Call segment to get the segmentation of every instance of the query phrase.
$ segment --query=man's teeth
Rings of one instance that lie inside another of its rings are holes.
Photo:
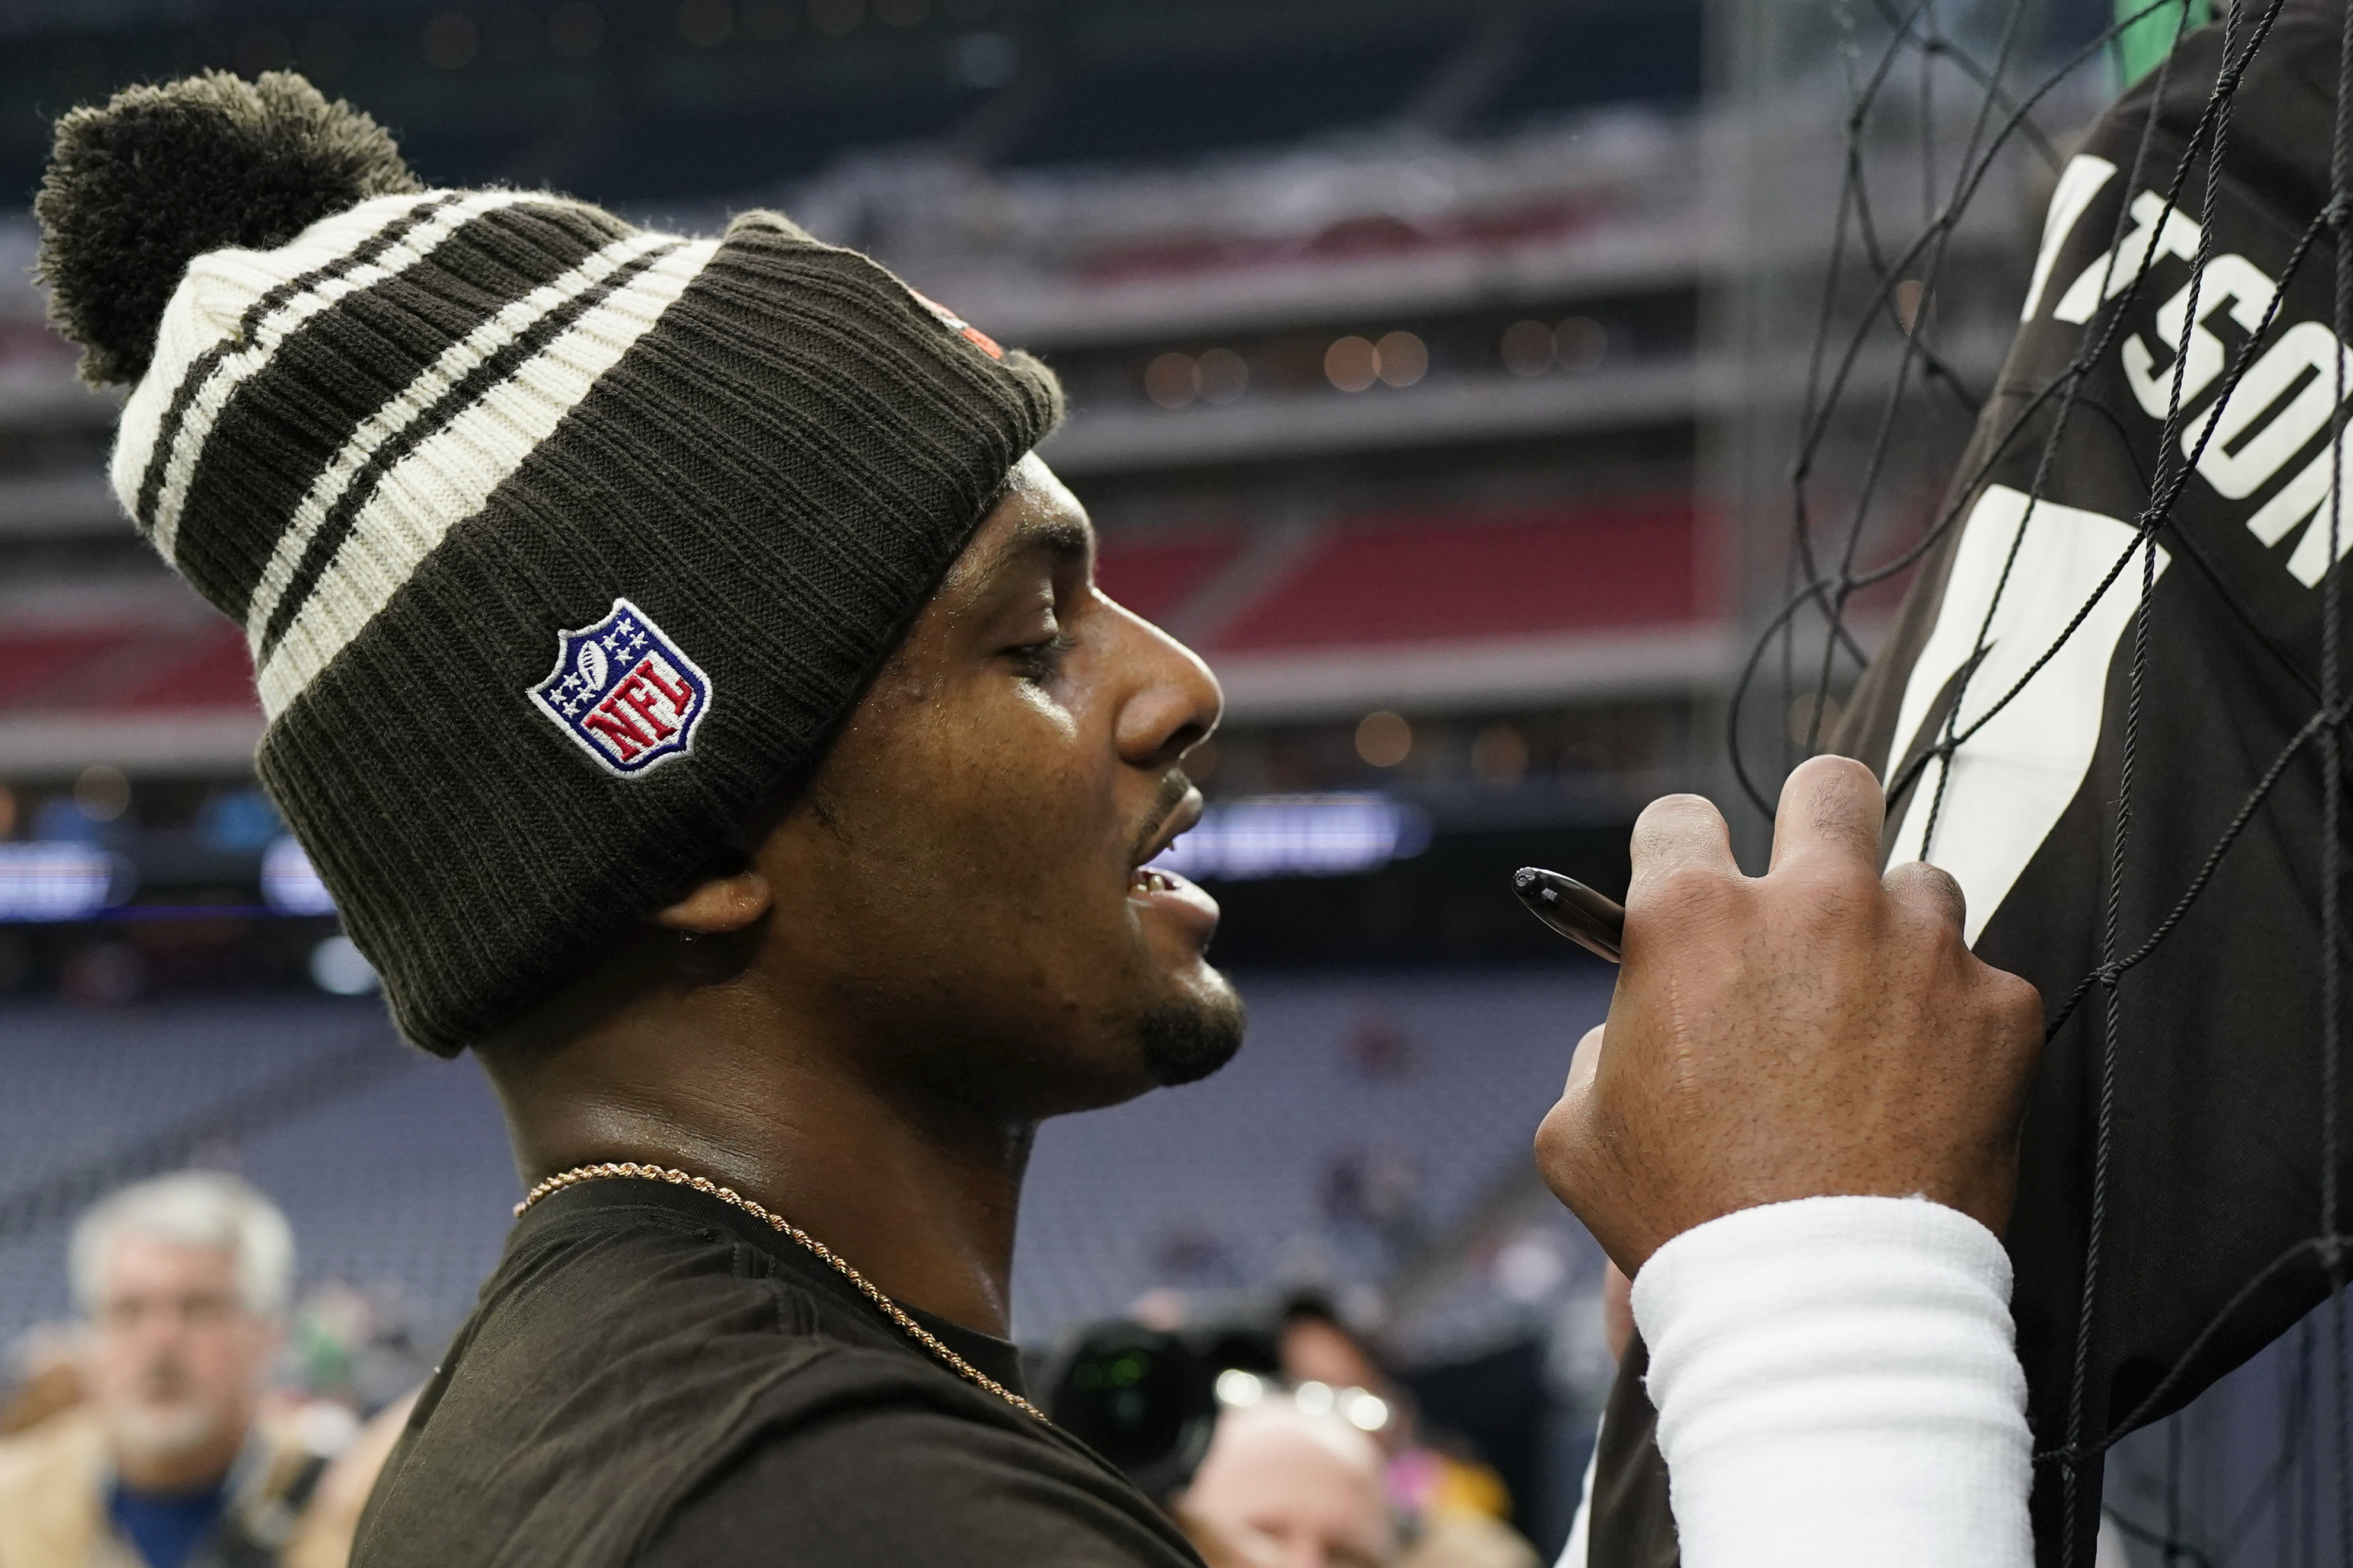
[[[1149,892],[1162,892],[1169,890],[1173,885],[1164,874],[1149,868],[1139,868],[1134,876],[1134,884],[1139,890]]]

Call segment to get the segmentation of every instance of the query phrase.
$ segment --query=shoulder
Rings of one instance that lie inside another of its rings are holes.
[[[59,1413],[18,1434],[0,1440],[0,1498],[13,1501],[36,1495],[41,1489],[61,1485],[86,1484],[94,1488],[104,1467],[104,1439],[95,1415],[85,1407]]]
[[[88,1411],[70,1411],[51,1417],[23,1433],[0,1442],[0,1563],[86,1561],[100,1536],[100,1485],[104,1468],[104,1436]]]
[[[810,1382],[834,1384],[838,1396],[811,1402],[801,1389],[788,1418],[753,1425],[724,1465],[714,1468],[663,1521],[640,1563],[643,1568],[718,1568],[773,1561],[776,1542],[790,1541],[793,1562],[811,1568],[950,1561],[977,1568],[1062,1564],[1176,1568],[1198,1562],[1176,1529],[1141,1493],[1075,1442],[1007,1405],[999,1413],[935,1377],[909,1378],[888,1357],[848,1352],[832,1357]]]
[[[769,1365],[791,1342],[855,1335],[864,1325],[721,1222],[657,1204],[607,1205],[520,1226],[455,1351],[468,1381],[517,1374],[547,1390],[559,1366],[575,1387],[642,1387],[656,1363],[753,1362]]]
[[[355,1561],[377,1568],[618,1564],[629,1561],[661,1520],[752,1447],[881,1410],[935,1410],[986,1425],[995,1417],[986,1396],[901,1344],[888,1323],[791,1271],[728,1227],[662,1205],[610,1205],[522,1229],[418,1405],[367,1507]],[[1007,1421],[1030,1419],[997,1402]]]
[[[473,1442],[522,1439],[552,1422],[586,1441],[635,1448],[658,1431],[674,1442],[689,1431],[707,1431],[744,1407],[763,1387],[866,1326],[721,1226],[651,1207],[580,1216],[586,1223],[544,1226],[513,1245],[420,1405],[415,1423],[421,1447],[448,1431],[464,1431]]]

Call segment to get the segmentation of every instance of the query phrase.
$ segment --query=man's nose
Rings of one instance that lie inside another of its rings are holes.
[[[142,1312],[128,1335],[142,1363],[152,1363],[174,1359],[189,1328],[188,1317],[175,1307],[166,1306]]]
[[[169,1324],[156,1329],[142,1336],[136,1347],[136,1360],[142,1375],[153,1378],[174,1376],[181,1370],[183,1360],[183,1335],[177,1324]]]
[[[1123,761],[1152,770],[1169,766],[1215,729],[1223,712],[1222,688],[1205,662],[1188,647],[1154,624],[1116,605],[1111,605],[1124,623],[1121,664],[1131,691],[1120,708],[1116,740]]]

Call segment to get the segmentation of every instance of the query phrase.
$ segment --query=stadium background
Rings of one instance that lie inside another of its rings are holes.
[[[430,183],[551,184],[660,225],[707,229],[744,206],[778,205],[825,237],[868,248],[995,337],[1040,352],[1071,388],[1073,417],[1044,449],[1102,529],[1103,585],[1200,648],[1227,685],[1228,723],[1194,765],[1213,811],[1180,851],[1228,910],[1217,950],[1253,1005],[1250,1048],[1219,1079],[1044,1133],[1017,1266],[1017,1331],[1030,1343],[1165,1290],[1213,1315],[1291,1285],[1329,1289],[1505,1471],[1522,1524],[1548,1551],[1563,1535],[1609,1365],[1599,1322],[1599,1254],[1535,1184],[1525,1150],[1577,1036],[1604,1010],[1609,974],[1514,908],[1504,879],[1533,861],[1620,889],[1632,813],[1667,789],[1736,797],[1725,742],[1742,660],[1785,594],[1788,476],[1844,159],[1935,171],[1936,127],[1974,114],[1983,92],[1932,58],[1905,121],[1845,136],[1860,39],[1925,13],[1964,44],[2009,7],[1795,0],[583,0],[454,5],[436,0],[7,0],[0,28],[0,1342],[64,1316],[63,1237],[77,1207],[116,1180],[191,1162],[241,1169],[289,1207],[300,1237],[315,1343],[364,1400],[393,1392],[428,1361],[496,1252],[517,1185],[480,1074],[401,1050],[248,766],[259,725],[241,637],[175,582],[132,535],[100,479],[114,403],[80,388],[26,274],[47,117],[126,83],[206,67],[299,69],[384,120]],[[2110,1460],[2124,1534],[2198,1538],[2207,1560],[2281,1561],[2320,1483],[2291,1456],[2307,1331]],[[1956,228],[1935,300],[1894,299],[1903,329],[1931,307],[1949,374],[1983,384],[2007,347],[2050,183],[2026,160],[1999,164]],[[1889,445],[1874,529],[1919,528],[1969,426],[1967,411],[1929,403]],[[1738,708],[1748,754],[1796,756],[1833,715],[1810,696]],[[2052,0],[2034,13],[2031,56],[2061,62],[2112,20],[2099,0]],[[2061,143],[2106,100],[2116,65],[2071,75],[2037,111]],[[1811,443],[1825,473],[1874,437],[1866,421]],[[1894,605],[1900,582],[1846,611],[1866,642]]]

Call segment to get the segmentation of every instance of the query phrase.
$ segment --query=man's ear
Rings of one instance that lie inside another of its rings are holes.
[[[714,935],[744,930],[767,913],[774,904],[773,891],[765,877],[754,867],[750,866],[732,875],[711,877],[697,883],[684,897],[653,913],[654,924],[694,935]]]

